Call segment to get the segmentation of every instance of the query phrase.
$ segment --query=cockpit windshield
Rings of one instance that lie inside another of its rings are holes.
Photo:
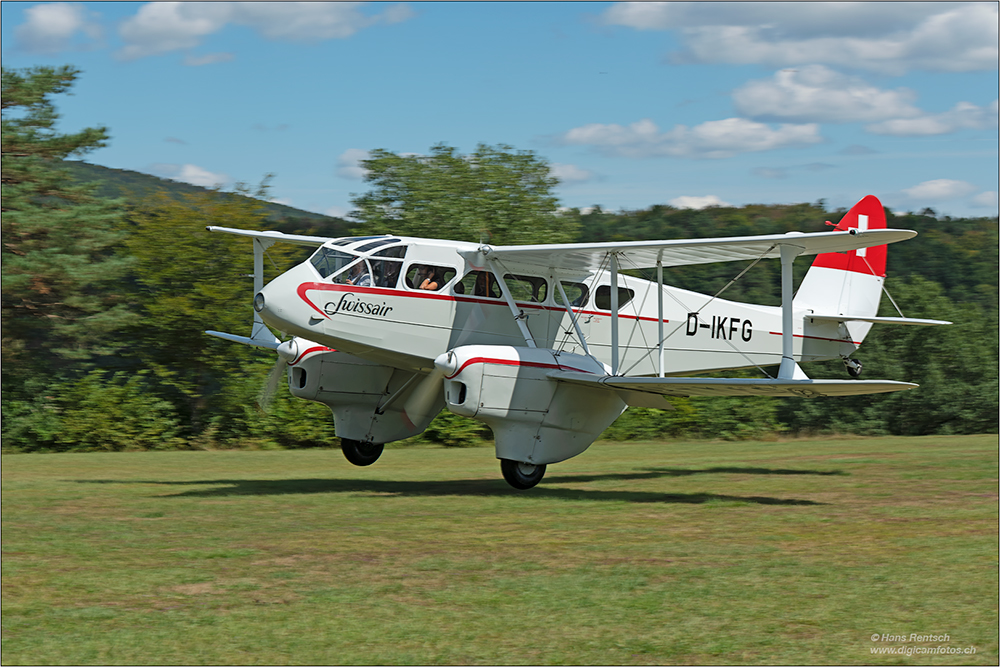
[[[342,250],[325,247],[321,247],[309,260],[324,279],[339,272],[349,264],[358,258],[356,255],[350,254]]]
[[[322,278],[331,280],[335,283],[354,285],[364,287],[397,287],[404,257],[406,253],[406,246],[397,246],[375,251],[370,258],[362,260],[357,253],[339,248],[321,247],[309,260]],[[400,239],[391,239],[393,243]],[[381,247],[381,243],[374,247]]]

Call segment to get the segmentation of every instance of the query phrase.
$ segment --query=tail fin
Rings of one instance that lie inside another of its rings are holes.
[[[887,248],[882,245],[841,253],[818,254],[804,278],[794,299],[794,308],[799,309],[810,309],[819,314],[866,316],[870,317],[877,315],[886,269]],[[884,210],[880,202],[875,196],[869,195],[857,203],[841,220],[836,226],[837,231],[856,228],[861,231],[887,228]],[[854,341],[860,342],[871,327],[871,323],[851,322],[850,333]]]

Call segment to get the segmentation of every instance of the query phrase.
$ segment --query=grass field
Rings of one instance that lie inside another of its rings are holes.
[[[3,664],[475,664],[729,664],[998,664],[998,436],[979,436],[786,441],[769,443],[598,443],[578,458],[553,466],[537,488],[521,493],[504,484],[491,449],[396,448],[370,468],[354,468],[335,450],[130,453],[3,456]],[[911,656],[874,652],[910,646]],[[941,646],[964,653],[920,653]]]

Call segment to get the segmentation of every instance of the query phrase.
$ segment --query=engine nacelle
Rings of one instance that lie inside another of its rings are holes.
[[[443,398],[436,395],[425,414],[412,421],[405,409],[410,394],[421,385],[419,381],[411,381],[415,373],[382,365],[299,338],[295,338],[297,348],[288,368],[289,391],[293,396],[325,404],[332,410],[335,421],[335,430],[338,437],[364,442],[385,443],[417,435],[425,430],[430,422],[444,407]],[[409,387],[386,407],[387,400],[405,386],[409,382]]]
[[[439,359],[446,372],[444,384],[445,404],[452,412],[484,422],[494,431],[497,457],[534,464],[547,464],[565,460],[583,452],[628,407],[615,392],[558,382],[547,375],[556,370],[587,372],[603,375],[609,370],[593,358],[549,349],[507,346],[473,345],[457,347]]]

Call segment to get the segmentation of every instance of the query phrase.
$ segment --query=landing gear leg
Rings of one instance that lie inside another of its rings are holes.
[[[529,489],[535,486],[541,480],[545,473],[546,465],[535,465],[507,459],[500,459],[501,470],[505,480],[514,488],[522,490]]]
[[[862,362],[846,357],[842,357],[843,363],[844,363],[848,373],[853,378],[857,378],[861,375],[862,369]]]
[[[377,461],[384,449],[384,444],[377,444],[355,440],[345,439],[341,439],[341,448],[347,460],[351,463],[357,466],[369,466]]]

